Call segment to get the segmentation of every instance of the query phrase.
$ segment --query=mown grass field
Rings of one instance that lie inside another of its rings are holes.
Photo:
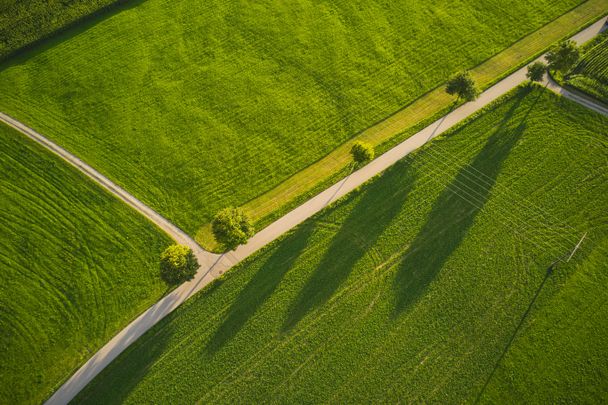
[[[0,61],[20,49],[48,36],[85,17],[117,2],[116,0],[4,0],[0,2]]]
[[[0,331],[0,404],[40,403],[108,340],[133,318],[157,300],[168,289],[159,277],[159,254],[170,242],[169,238],[121,202],[101,190],[82,175],[9,127],[1,125],[0,133]]]
[[[507,8],[502,0],[452,2],[437,0],[429,2],[337,1],[325,4],[270,1],[256,3],[149,0],[113,15],[100,23],[81,27],[58,37],[54,43],[14,59],[0,67],[0,108],[62,144],[193,235],[222,207],[245,204],[321,158],[360,131],[440,85],[454,71],[475,66],[580,4],[580,0],[513,1]]]
[[[475,402],[504,403],[605,402],[608,398],[608,324],[606,254],[608,247],[608,120],[540,88],[518,90],[477,117],[409,157],[358,191],[305,223],[190,300],[133,345],[83,391],[75,403],[245,403]],[[589,234],[572,260],[548,271],[553,260],[570,252],[585,231]]]
[[[596,98],[608,106],[608,33],[604,33],[601,37],[594,41],[585,49],[581,59],[568,75],[567,80],[568,84]]]

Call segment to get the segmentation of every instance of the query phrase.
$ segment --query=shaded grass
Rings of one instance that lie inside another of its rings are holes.
[[[100,13],[116,3],[126,2],[119,0],[77,0],[73,1],[59,0],[5,0],[0,3],[0,60],[4,59],[13,54],[43,39],[48,37],[93,14]]]
[[[158,255],[170,241],[161,231],[79,173],[14,130],[2,124],[0,133],[0,328],[0,403],[41,403],[77,368],[129,321],[157,300],[168,288],[160,281]]]
[[[85,389],[76,403],[153,402],[251,403],[464,402],[605,402],[607,395],[607,360],[606,254],[608,247],[607,119],[537,87],[522,88],[468,122],[398,163],[378,178],[321,213],[227,274],[220,284],[195,296],[133,345]],[[570,264],[559,264],[549,276],[546,270],[555,259],[573,248],[584,231],[590,234]],[[150,365],[146,352],[161,338],[165,348]],[[115,388],[129,386],[119,397],[114,396]]]
[[[602,1],[590,0],[542,33],[524,38],[514,50],[501,54],[505,48],[581,3],[577,0],[528,2],[518,1],[506,7],[502,1],[462,2],[360,2],[342,1],[321,5],[307,1],[296,4],[275,2],[250,3],[181,1],[150,0],[99,23],[40,52],[29,52],[4,65],[0,74],[1,108],[60,143],[193,235],[223,206],[245,206],[256,219],[262,219],[344,167],[343,153],[319,160],[374,123],[414,102],[419,106],[409,119],[412,124],[445,108],[447,100],[440,88],[421,100],[420,96],[441,85],[452,72],[485,63],[478,74],[483,85],[577,27],[606,10]],[[387,124],[373,143],[384,142],[409,125],[393,127]],[[291,180],[277,193],[271,191],[262,202],[254,199],[287,180]],[[316,161],[321,163],[296,178],[292,176]],[[498,54],[498,60],[487,59]]]

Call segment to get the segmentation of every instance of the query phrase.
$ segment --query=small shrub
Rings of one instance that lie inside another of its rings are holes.
[[[369,144],[360,141],[356,141],[353,145],[351,149],[351,154],[354,161],[358,164],[362,164],[371,161],[374,157],[374,148]]]
[[[254,228],[248,217],[246,215],[241,209],[235,208],[226,208],[218,213],[213,220],[212,225],[212,231],[217,242],[218,242],[228,249],[233,249],[239,245],[245,244],[254,233]]]
[[[161,253],[161,276],[168,284],[177,284],[192,279],[195,275],[199,267],[198,261],[189,247],[182,245],[175,244],[170,246]]]
[[[449,79],[446,86],[446,92],[451,95],[457,95],[458,99],[462,98],[468,101],[475,100],[479,94],[479,91],[474,81],[469,72],[460,72]]]
[[[546,64],[540,61],[537,61],[527,67],[527,71],[526,75],[528,79],[532,82],[540,82],[542,81],[547,68]]]

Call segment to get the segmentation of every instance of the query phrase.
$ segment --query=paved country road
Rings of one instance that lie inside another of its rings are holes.
[[[200,263],[208,263],[214,261],[217,255],[205,251],[189,236],[179,228],[113,182],[77,157],[48,139],[34,130],[5,114],[0,111],[0,120],[30,138],[75,167],[95,182],[139,212],[164,231],[177,242],[188,246],[196,253]]]
[[[248,243],[231,252],[221,255],[212,254],[203,250],[185,233],[147,206],[73,155],[36,132],[4,114],[0,113],[0,120],[15,128],[42,145],[74,166],[103,187],[144,215],[180,243],[190,246],[196,252],[201,267],[194,279],[181,285],[147,310],[116,335],[92,357],[61,386],[46,403],[49,404],[66,404],[71,400],[98,374],[115,358],[140,336],[147,331],[187,299],[233,266],[337,200],[383,171],[404,157],[514,88],[525,80],[526,68],[522,68],[483,92],[478,99],[459,107],[377,158],[364,167],[348,176],[287,214],[256,234]],[[603,27],[605,17],[571,38],[580,43],[585,42],[598,34]],[[548,83],[548,88],[576,101],[581,102],[570,93],[554,84]]]
[[[570,90],[562,87],[550,77],[545,77],[544,83],[548,89],[552,90],[552,91],[578,103],[594,111],[603,115],[608,116],[608,108],[605,106],[599,103],[591,97],[584,94],[575,90]]]

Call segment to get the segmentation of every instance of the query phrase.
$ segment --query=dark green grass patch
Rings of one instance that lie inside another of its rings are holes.
[[[149,0],[114,15],[100,23],[59,36],[52,45],[14,58],[0,67],[0,108],[60,143],[193,235],[225,206],[240,206],[269,190],[341,145],[361,130],[395,112],[445,81],[455,71],[475,66],[582,2],[578,0],[511,1],[507,7],[503,0],[449,1],[360,1],[344,0],[328,2]]]
[[[0,404],[40,403],[108,340],[138,314],[157,300],[168,289],[159,277],[159,254],[170,241],[161,231],[116,199],[100,189],[82,175],[12,129],[1,125],[0,133]]]
[[[104,9],[121,0],[1,0],[0,5],[0,60],[17,51],[57,32],[85,17]]]
[[[504,402],[508,403],[605,402],[608,398],[608,324],[606,255],[608,247],[608,120],[537,87],[523,88],[458,129],[389,169],[386,173],[285,236],[185,304],[126,351],[76,399],[78,403],[148,403],[152,402],[209,403],[343,403],[387,402],[420,403]],[[589,234],[571,262],[552,267],[553,260],[570,252],[585,231]]]
[[[603,35],[599,41],[595,41],[586,49],[581,59],[568,75],[566,83],[596,98],[608,106],[608,33]]]

